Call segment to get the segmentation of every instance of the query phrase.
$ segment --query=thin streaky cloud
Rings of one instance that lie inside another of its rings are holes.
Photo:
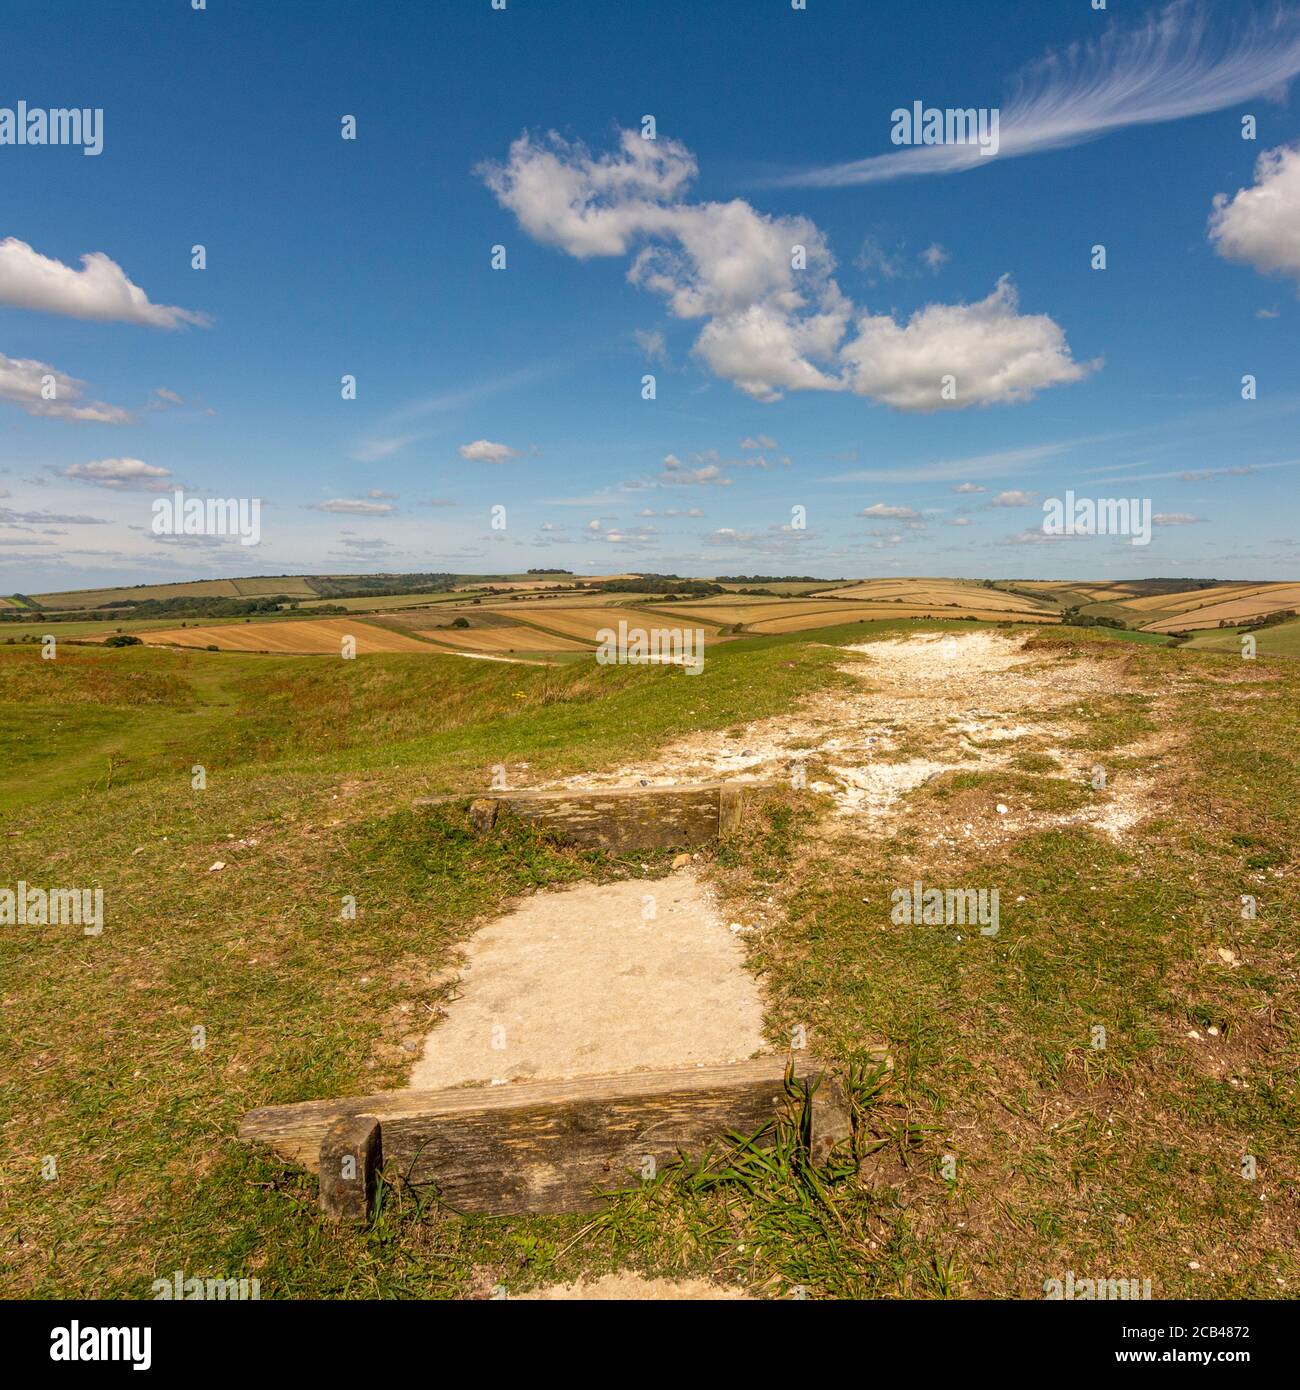
[[[410,428],[413,423],[428,417],[466,409],[501,393],[539,382],[555,374],[558,369],[555,365],[539,365],[497,375],[464,387],[413,401],[389,414],[377,428],[353,446],[350,457],[359,462],[379,462],[398,454],[408,447],[432,437],[430,431]]]
[[[1207,481],[1215,477],[1247,476],[1256,472],[1300,466],[1300,458],[1261,464],[1248,464],[1228,467],[1208,468],[1197,468],[1187,467],[1163,472],[1133,473],[1118,476],[1110,475],[1107,479],[1107,483],[1177,479],[1186,482]]]
[[[1066,453],[1080,441],[1070,441],[1004,451],[969,457],[937,461],[932,463],[880,469],[867,469],[829,476],[819,481],[834,483],[949,481],[973,476],[994,477],[1012,474],[1020,471],[1027,465]]]
[[[1078,145],[1127,127],[1162,123],[1222,110],[1250,98],[1278,94],[1300,70],[1300,10],[1288,5],[1253,13],[1229,35],[1215,29],[1206,6],[1193,0],[1172,0],[1135,29],[1113,24],[1097,39],[1049,54],[1016,78],[1012,96],[1000,108],[1000,144],[996,158],[983,157],[977,144],[942,144],[906,147],[884,154],[793,173],[766,181],[777,186],[849,187],[913,176],[959,172],[1020,156]]]
[[[418,400],[396,411],[390,418],[395,423],[464,408],[516,387],[536,383],[554,374],[559,369],[552,365],[525,368],[483,380],[463,388]]]

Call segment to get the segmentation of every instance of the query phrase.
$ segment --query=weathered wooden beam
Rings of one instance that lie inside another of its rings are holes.
[[[368,1221],[375,1194],[376,1176],[383,1164],[381,1123],[374,1115],[356,1114],[337,1119],[327,1128],[320,1144],[318,1159],[320,1209],[329,1220],[364,1224]]]
[[[321,1162],[323,1139],[340,1120],[372,1116],[381,1127],[388,1162],[414,1183],[434,1183],[450,1207],[469,1212],[496,1214],[581,1212],[600,1209],[605,1193],[633,1186],[685,1153],[699,1159],[730,1131],[750,1136],[768,1124],[786,1103],[784,1080],[787,1058],[770,1056],[727,1065],[580,1079],[426,1091],[394,1091],[363,1097],[267,1107],[248,1113],[238,1129],[241,1140],[267,1144],[284,1157],[314,1170]],[[811,1058],[795,1056],[795,1078],[817,1083],[813,1108],[813,1155],[821,1157],[850,1134],[849,1115],[830,1077]]]
[[[659,787],[524,790],[491,792],[472,799],[469,814],[479,834],[487,834],[506,817],[520,819],[571,842],[622,851],[694,847],[732,834],[739,825],[746,791],[758,789],[757,784],[713,783]],[[468,798],[443,796],[416,800],[416,807],[434,806]]]
[[[499,807],[498,801],[488,798],[481,798],[471,801],[469,808],[469,816],[477,834],[481,837],[489,833],[494,827]]]

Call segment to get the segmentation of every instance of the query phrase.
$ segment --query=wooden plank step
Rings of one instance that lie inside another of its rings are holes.
[[[658,1171],[684,1153],[699,1158],[730,1131],[752,1136],[771,1120],[785,1102],[786,1057],[769,1056],[725,1065],[566,1080],[425,1091],[390,1091],[369,1096],[265,1107],[246,1114],[238,1129],[241,1141],[267,1144],[281,1156],[318,1172],[323,1141],[340,1120],[371,1115],[380,1123],[384,1158],[415,1183],[435,1182],[443,1199],[456,1210],[491,1214],[557,1213],[599,1210],[605,1192],[637,1185],[643,1172]],[[817,1084],[813,1101],[813,1155],[820,1159],[850,1134],[849,1115],[837,1087],[813,1059],[795,1055],[794,1077]]]
[[[490,833],[503,816],[519,818],[570,842],[621,851],[695,847],[729,835],[738,827],[747,790],[760,789],[758,784],[715,782],[689,785],[654,787],[525,790],[492,792],[475,797],[445,796],[417,799],[416,807],[433,807],[451,802],[471,800],[470,815],[480,834]]]

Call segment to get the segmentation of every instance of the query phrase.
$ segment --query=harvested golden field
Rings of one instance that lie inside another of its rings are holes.
[[[559,651],[590,651],[590,646],[582,641],[549,633],[521,624],[466,629],[440,628],[422,628],[414,630],[430,641],[448,645],[457,649],[490,653],[515,651],[534,652]]]
[[[854,622],[933,617],[938,618],[973,618],[985,621],[1044,623],[1057,622],[1056,616],[1047,612],[1013,612],[991,609],[967,609],[958,614],[937,605],[897,604],[856,605],[846,603],[832,609],[772,616],[747,624],[753,632],[766,634],[796,632]]]
[[[778,596],[806,596],[811,594],[835,591],[844,586],[845,581],[786,581],[737,583],[733,581],[712,580],[726,590],[733,592],[743,589],[752,589],[757,588],[767,590]]]
[[[695,623],[700,622],[717,626],[739,623],[751,625],[766,618],[833,611],[835,606],[824,601],[768,599],[723,600],[719,599],[681,606],[677,616]]]
[[[594,604],[590,606],[562,606],[540,605],[512,610],[511,616],[544,627],[562,635],[578,638],[594,644],[599,640],[597,633],[606,627],[617,632],[620,621],[626,622],[629,627],[660,628],[676,625],[674,618],[699,626],[700,620],[692,616],[694,610],[684,610],[670,614],[627,607]],[[721,622],[737,621],[737,619],[704,619],[703,625],[715,627]]]
[[[1155,633],[1214,627],[1221,621],[1240,622],[1300,605],[1300,584],[1289,582],[1220,581],[1197,584],[1182,580],[1151,579],[1122,581],[1079,580],[1075,581],[1001,581],[1008,590],[1023,590],[1040,595],[1060,611],[1074,606],[1087,615],[1119,619],[1129,627]]]
[[[1158,618],[1144,625],[1144,630],[1162,632],[1217,627],[1222,620],[1238,623],[1285,609],[1300,609],[1300,584],[1279,584],[1265,587],[1256,592],[1227,598],[1216,602],[1211,598],[1202,606]]]
[[[1120,583],[1110,584],[1102,583],[1073,586],[1071,591],[1081,595],[1094,602],[1118,601],[1132,604],[1138,602],[1135,596],[1141,593],[1131,585]],[[1061,586],[1066,589],[1072,586]]]
[[[149,645],[200,647],[215,646],[221,650],[291,654],[340,654],[343,637],[350,635],[356,639],[356,650],[359,655],[399,652],[431,653],[433,649],[427,644],[405,634],[351,619],[337,618],[281,622],[244,623],[167,629],[142,633],[142,640]]]
[[[1237,583],[1190,589],[1182,592],[1149,594],[1123,600],[1127,606],[1137,612],[1158,612],[1162,614],[1187,611],[1211,602],[1248,596],[1273,587],[1269,585]]]
[[[899,599],[913,604],[928,605],[956,605],[965,610],[981,609],[986,611],[1031,612],[1039,611],[1033,602],[1018,595],[984,587],[980,584],[936,579],[868,580],[836,591],[837,600],[889,602]]]

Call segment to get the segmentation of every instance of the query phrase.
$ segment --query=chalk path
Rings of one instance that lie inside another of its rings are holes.
[[[743,949],[691,868],[683,868],[662,879],[588,885],[535,895],[481,930],[466,945],[458,997],[449,1005],[447,1018],[428,1035],[409,1082],[413,1088],[430,1089],[468,1084],[568,1078],[741,1061],[765,1050],[758,982],[744,967]]]

